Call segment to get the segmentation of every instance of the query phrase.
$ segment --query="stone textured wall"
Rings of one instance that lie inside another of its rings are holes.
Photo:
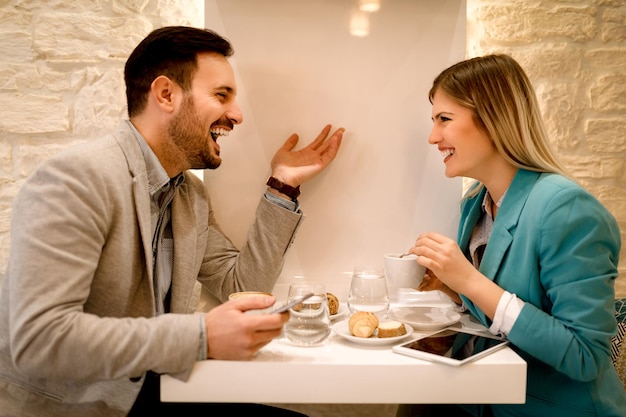
[[[204,27],[204,0],[0,0],[0,47],[3,57],[0,63],[0,285],[7,265],[9,249],[9,231],[12,201],[21,185],[39,162],[70,144],[93,139],[115,127],[121,118],[126,117],[125,92],[123,80],[123,66],[128,55],[140,40],[152,30],[165,25],[185,25]]]
[[[9,250],[9,224],[12,202],[21,184],[39,162],[72,143],[90,140],[113,128],[126,113],[122,72],[125,59],[136,43],[154,28],[170,24],[203,25],[203,0],[0,0],[0,49],[3,53],[0,69],[0,278],[6,269]],[[626,223],[626,0],[468,0],[468,57],[493,52],[506,52],[517,58],[527,70],[536,87],[555,148],[578,179],[605,204],[618,220],[623,231]],[[618,280],[619,295],[626,296],[626,277]],[[626,247],[622,252],[621,276],[626,270]]]
[[[525,68],[535,87],[554,147],[567,167],[577,179],[609,209],[619,223],[622,240],[626,239],[626,0],[468,0],[467,55],[471,57],[497,52],[510,54]],[[618,296],[626,297],[626,241],[621,252],[620,278],[616,281]]]

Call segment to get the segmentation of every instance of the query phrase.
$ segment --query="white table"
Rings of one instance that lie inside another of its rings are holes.
[[[333,333],[324,346],[308,347],[293,346],[284,338],[277,339],[262,349],[252,361],[233,361],[211,360],[197,362],[189,379],[183,382],[166,375],[161,377],[161,400],[168,402],[225,402],[345,404],[350,403],[374,404],[395,403],[524,403],[526,390],[526,362],[507,347],[477,361],[458,367],[432,363],[394,353],[389,346],[366,346],[355,344]]]

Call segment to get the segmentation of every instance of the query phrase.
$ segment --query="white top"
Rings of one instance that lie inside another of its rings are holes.
[[[526,362],[508,347],[476,361],[459,367],[432,363],[391,352],[392,345],[374,346],[356,344],[333,333],[323,346],[299,347],[280,337],[263,348],[252,361],[233,361],[209,360],[197,362],[188,381],[183,382],[166,375],[161,377],[161,400],[167,402],[241,402],[276,403],[524,403],[526,391]],[[405,342],[420,334],[417,330]]]

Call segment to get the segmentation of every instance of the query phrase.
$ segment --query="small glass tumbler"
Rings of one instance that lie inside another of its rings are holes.
[[[388,295],[387,283],[383,267],[359,266],[354,269],[347,302],[349,310],[353,314],[358,311],[374,312],[379,318],[386,318],[390,303]]]
[[[324,284],[305,282],[292,284],[289,289],[287,302],[291,301],[292,299],[312,292],[314,295],[289,309],[290,317],[284,328],[284,334],[287,339],[295,345],[306,346],[311,346],[323,343],[329,336],[331,332],[329,311],[325,288]]]

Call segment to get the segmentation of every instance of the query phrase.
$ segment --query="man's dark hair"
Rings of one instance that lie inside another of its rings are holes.
[[[227,57],[233,56],[234,51],[230,42],[212,30],[181,26],[170,26],[154,30],[143,40],[137,46],[130,55],[125,65],[124,71],[128,112],[129,118],[137,115],[145,108],[147,101],[147,95],[154,80],[161,75],[166,76],[179,85],[185,92],[191,88],[191,81],[197,66],[197,54],[205,52],[215,52]]]

